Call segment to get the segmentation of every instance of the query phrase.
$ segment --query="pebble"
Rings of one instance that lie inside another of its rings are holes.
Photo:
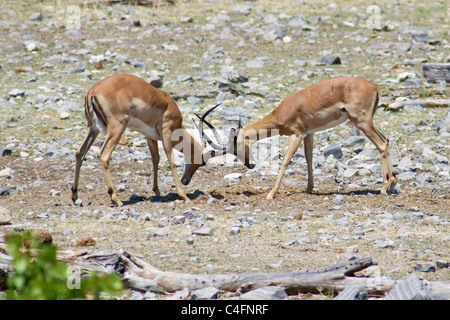
[[[12,220],[12,218],[10,214],[10,211],[6,208],[2,206],[0,206],[0,225],[7,225],[11,224]]]
[[[217,299],[220,292],[220,290],[216,288],[212,287],[207,287],[205,288],[199,289],[192,292],[191,296],[192,300],[206,300]]]
[[[212,236],[214,233],[213,229],[209,227],[205,227],[205,228],[198,229],[193,231],[192,234],[192,235],[203,236]]]

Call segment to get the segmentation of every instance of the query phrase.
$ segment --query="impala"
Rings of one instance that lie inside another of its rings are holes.
[[[78,185],[81,165],[86,154],[100,133],[106,134],[106,138],[98,154],[100,163],[105,177],[110,197],[113,203],[118,206],[123,206],[113,186],[109,170],[109,161],[113,152],[126,128],[140,132],[146,137],[153,164],[153,190],[156,195],[160,195],[157,180],[157,174],[159,161],[158,140],[161,140],[176,184],[178,194],[186,201],[190,201],[183,189],[172,156],[173,147],[184,154],[186,166],[182,180],[187,184],[196,170],[206,162],[215,152],[206,149],[188,133],[182,124],[183,118],[175,101],[165,92],[154,87],[141,78],[126,73],[108,77],[94,85],[87,93],[84,106],[87,123],[87,136],[76,153],[75,174],[72,190],[72,199],[74,203],[78,198]]]
[[[374,144],[381,155],[383,178],[381,194],[386,194],[388,187],[390,192],[394,192],[396,181],[389,153],[389,140],[374,127],[373,118],[379,99],[379,94],[375,85],[364,79],[356,77],[338,77],[325,80],[290,95],[283,100],[280,105],[262,119],[244,128],[232,129],[227,144],[213,142],[203,131],[203,123],[207,124],[217,136],[214,128],[205,118],[215,107],[208,110],[200,119],[200,127],[198,126],[203,141],[210,144],[216,151],[214,156],[232,153],[236,156],[250,169],[254,167],[250,148],[251,144],[261,139],[277,134],[289,136],[289,143],[278,174],[275,185],[266,198],[272,200],[279,187],[286,168],[303,139],[307,164],[308,178],[306,192],[311,193],[314,187],[313,178],[313,133],[334,127],[348,120],[365,134]]]

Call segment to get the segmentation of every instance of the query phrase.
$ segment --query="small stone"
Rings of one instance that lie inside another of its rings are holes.
[[[9,148],[1,148],[0,146],[0,157],[9,156],[11,155],[13,150]]]
[[[149,83],[156,88],[159,88],[163,86],[163,81],[161,76],[152,76],[154,77],[150,77],[148,80]]]
[[[74,68],[70,69],[69,73],[81,73],[85,71],[86,67],[87,67],[85,63],[81,62],[77,64]]]
[[[204,98],[201,97],[197,97],[191,96],[186,99],[188,103],[195,105],[200,104],[204,102]]]
[[[5,177],[10,178],[14,176],[16,172],[14,169],[8,168],[6,168],[0,171],[0,177]]]
[[[420,272],[436,272],[436,266],[432,263],[420,263],[422,264],[417,264],[414,268],[415,271]]]
[[[206,228],[203,228],[196,230],[192,232],[193,235],[202,236],[212,236],[213,234],[213,229],[209,227],[204,227]]]
[[[42,21],[43,19],[42,13],[38,12],[40,13],[33,13],[28,19],[28,20],[33,21]]]
[[[437,260],[436,262],[436,266],[439,271],[439,269],[448,268],[450,264],[449,263],[448,261],[442,260]]]
[[[208,288],[204,288],[196,290],[192,293],[191,298],[194,300],[204,300],[217,299],[218,295],[220,291],[219,289],[212,287],[206,287]]]
[[[234,180],[241,179],[243,175],[240,173],[232,173],[228,174],[224,176],[224,180]]]
[[[327,65],[332,65],[341,64],[341,60],[338,56],[332,55],[330,55],[323,58],[319,61],[319,63]]]
[[[21,89],[16,89],[18,88],[14,89],[8,92],[8,96],[11,97],[23,97],[25,94],[25,90]]]
[[[245,293],[240,296],[239,297],[240,300],[289,300],[289,298],[287,294],[283,288],[279,286],[267,286],[265,287],[259,288]]]
[[[66,120],[71,118],[71,117],[70,113],[63,111],[65,112],[61,112],[60,117],[61,120]]]
[[[352,146],[359,145],[363,144],[365,140],[364,137],[356,136],[351,136],[343,142],[343,146],[346,147]]]
[[[246,67],[251,69],[262,68],[264,67],[264,62],[260,60],[250,60],[246,62]]]
[[[6,225],[11,224],[12,219],[10,215],[10,213],[8,209],[2,206],[0,206],[0,225]]]
[[[167,232],[164,230],[159,230],[154,233],[151,233],[147,235],[147,239],[148,238],[165,237],[168,236]]]
[[[26,40],[28,41],[24,41],[23,43],[28,51],[30,52],[39,50],[39,46],[37,42],[32,40]]]
[[[232,8],[230,12],[230,14],[239,15],[247,15],[251,13],[252,9],[253,8],[249,5],[248,5],[242,4],[244,5],[237,5]]]
[[[342,156],[342,150],[340,146],[338,145],[332,145],[323,149],[323,155],[326,157],[330,156],[328,155],[333,155],[336,159],[340,159]]]

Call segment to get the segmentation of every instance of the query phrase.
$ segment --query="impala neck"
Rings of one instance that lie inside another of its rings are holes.
[[[176,135],[173,133],[172,140],[174,148],[183,153],[185,157],[185,162],[188,163],[198,164],[202,164],[204,159],[202,158],[203,154],[203,146],[189,134],[187,130],[184,127],[176,131]]]
[[[256,122],[248,126],[243,128],[242,130],[246,138],[248,137],[252,142],[278,135],[280,134],[279,129],[276,122],[271,112],[268,115]]]

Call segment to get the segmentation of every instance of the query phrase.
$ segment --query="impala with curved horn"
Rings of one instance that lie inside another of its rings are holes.
[[[157,174],[159,162],[158,140],[161,140],[174,178],[178,193],[185,201],[190,201],[183,189],[171,154],[174,148],[183,153],[185,158],[185,170],[181,181],[189,182],[195,171],[206,162],[215,153],[205,148],[188,133],[182,124],[183,118],[175,101],[165,92],[154,87],[141,78],[128,74],[122,74],[108,77],[99,82],[90,89],[85,98],[85,116],[87,120],[87,135],[84,141],[76,153],[75,176],[72,188],[72,199],[74,203],[78,198],[78,184],[81,165],[86,154],[101,131],[107,136],[99,152],[99,159],[106,181],[112,202],[118,206],[124,205],[119,199],[113,186],[109,170],[109,161],[112,154],[126,128],[140,132],[146,137],[152,158],[153,166],[153,190],[156,195],[160,195],[157,180]]]
[[[262,119],[246,127],[231,130],[228,144],[215,144],[210,138],[206,136],[202,128],[203,122],[215,132],[214,127],[204,119],[216,106],[207,111],[200,119],[200,133],[203,140],[211,145],[216,151],[215,156],[231,153],[235,155],[250,169],[254,167],[250,149],[251,144],[261,139],[277,134],[289,136],[289,144],[285,155],[274,187],[266,198],[272,200],[279,187],[286,168],[303,139],[307,165],[308,179],[306,192],[311,193],[314,187],[312,158],[313,154],[313,133],[334,127],[348,120],[364,133],[376,147],[381,155],[383,178],[381,193],[386,195],[388,187],[390,192],[394,192],[396,181],[389,153],[389,140],[374,127],[373,117],[378,105],[379,94],[375,85],[364,79],[356,77],[338,77],[324,80],[308,88],[299,91],[290,95],[283,100],[280,105]]]

